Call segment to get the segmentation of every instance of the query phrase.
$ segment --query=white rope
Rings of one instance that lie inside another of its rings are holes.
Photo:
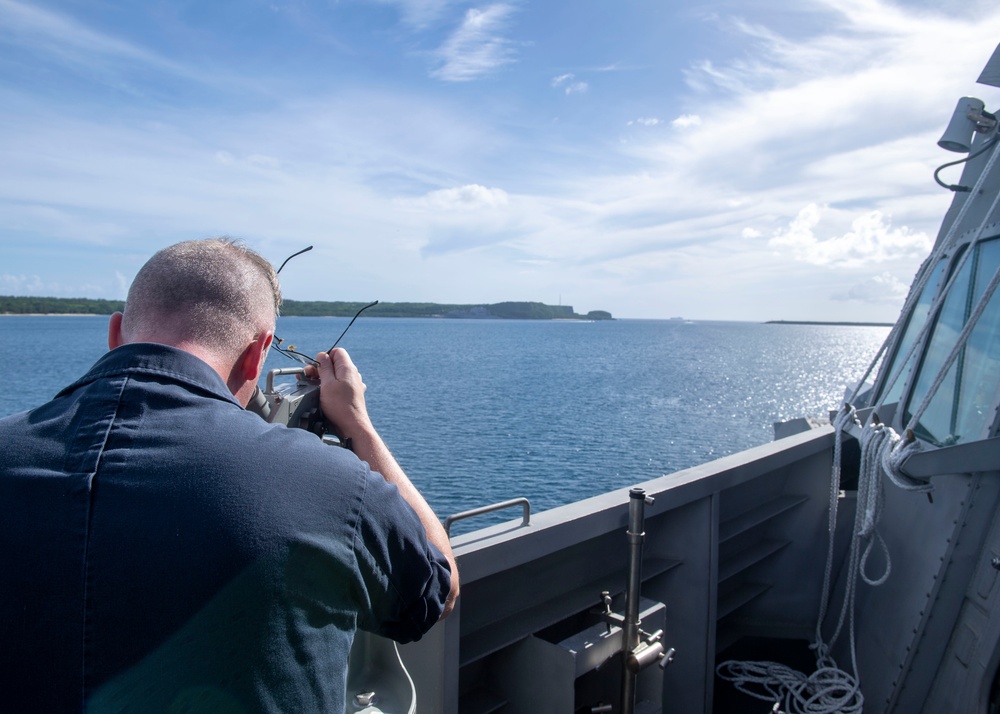
[[[831,588],[835,537],[840,492],[843,434],[851,424],[859,426],[856,409],[850,403],[845,403],[834,420],[835,436],[834,451],[828,509],[828,535],[827,554],[821,600],[816,625],[814,646],[818,651],[822,646],[821,624],[825,620]],[[826,652],[819,650],[819,657],[826,657]]]
[[[823,642],[821,627],[826,615],[831,589],[835,535],[840,491],[842,435],[851,424],[858,424],[856,410],[849,404],[845,404],[834,420],[835,432],[834,454],[831,477],[828,528],[828,546],[823,585],[814,642],[810,647],[815,653],[817,664],[815,672],[810,676],[781,664],[770,662],[742,662],[731,660],[721,663],[716,670],[718,676],[733,683],[734,687],[745,694],[765,701],[780,702],[786,714],[862,714],[864,699],[856,674],[856,661],[853,655],[853,612],[851,633],[853,674],[839,669],[829,652],[841,628],[846,609],[842,610],[840,623],[830,645]],[[853,604],[853,591],[850,598]]]
[[[860,557],[857,570],[858,574],[868,585],[875,586],[883,584],[891,573],[891,560],[886,544],[876,529],[881,518],[884,498],[884,484],[880,476],[883,452],[899,441],[899,437],[891,428],[881,424],[872,424],[861,431],[861,463],[857,497],[859,517],[854,540],[860,545],[865,544],[864,550]],[[871,578],[867,573],[867,563],[876,543],[880,544],[885,560],[885,570],[881,576]]]
[[[718,676],[731,682],[741,692],[766,701],[779,702],[787,714],[862,714],[864,700],[857,674],[857,653],[855,633],[855,606],[858,578],[874,588],[885,583],[892,572],[890,552],[878,530],[884,500],[883,472],[901,488],[914,491],[927,490],[930,485],[910,479],[900,472],[900,465],[920,445],[915,441],[901,439],[891,427],[875,422],[860,428],[861,455],[854,529],[848,556],[844,598],[834,632],[828,643],[823,640],[822,625],[826,617],[832,585],[834,545],[840,489],[843,433],[852,425],[859,426],[856,409],[846,403],[834,420],[835,436],[831,480],[828,526],[828,549],[814,643],[810,647],[815,653],[817,664],[815,673],[808,676],[784,665],[771,662],[740,662],[731,660],[721,663],[716,669]],[[840,670],[830,652],[846,627],[849,639],[851,671]],[[878,576],[869,574],[868,565],[877,545],[882,554],[885,569]]]
[[[881,454],[881,465],[884,472],[895,485],[902,490],[920,492],[928,492],[934,489],[929,481],[913,479],[902,471],[902,466],[910,456],[921,450],[920,442],[912,437],[912,432],[908,430],[906,439],[896,438],[891,447],[883,450]]]
[[[741,662],[729,661],[721,664],[716,670],[719,676],[733,683],[735,688],[750,696],[764,701],[781,703],[782,711],[788,714],[862,714],[863,698],[857,680],[834,667],[820,667],[811,675],[807,676],[787,666],[772,662]]]

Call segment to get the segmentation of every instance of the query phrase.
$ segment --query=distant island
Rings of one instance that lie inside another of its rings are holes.
[[[877,327],[892,327],[894,323],[872,322],[831,321],[799,321],[774,320],[765,322],[765,324],[796,325],[813,325],[836,326],[854,326]]]
[[[429,303],[387,303],[377,304],[364,313],[366,317],[426,317],[468,319],[576,320],[613,320],[611,313],[600,309],[581,314],[574,312],[572,306],[553,306],[535,302],[504,302],[493,304],[456,305]],[[54,314],[109,315],[124,308],[124,301],[78,298],[0,296],[0,315]],[[350,317],[367,304],[363,302],[284,300],[281,309],[282,316],[309,316]]]

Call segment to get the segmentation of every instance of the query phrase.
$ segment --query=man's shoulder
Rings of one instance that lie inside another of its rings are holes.
[[[288,480],[315,490],[319,494],[332,490],[342,494],[346,499],[348,492],[363,497],[367,479],[373,476],[369,466],[348,449],[326,443],[317,435],[306,430],[269,423],[254,413],[237,409],[235,414],[228,415],[226,420],[231,426],[231,437],[226,447],[234,457],[259,469],[285,475]]]

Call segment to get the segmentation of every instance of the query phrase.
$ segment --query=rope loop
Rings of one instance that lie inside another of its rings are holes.
[[[859,567],[859,574],[863,581],[873,587],[879,586],[885,583],[891,573],[891,560],[888,548],[882,536],[875,530],[874,536],[867,546],[861,557]],[[876,542],[880,544],[885,561],[885,569],[882,575],[877,578],[871,577],[866,573],[867,562],[870,555]]]
[[[851,404],[846,401],[834,419],[833,424],[838,435],[845,430],[852,424],[861,426],[857,416],[857,409]]]
[[[905,491],[928,492],[933,490],[933,486],[929,481],[915,479],[903,473],[902,464],[912,455],[922,450],[920,442],[908,433],[906,438],[897,440],[891,448],[883,451],[881,462],[882,468],[893,484]]]
[[[861,462],[857,497],[860,519],[855,534],[862,539],[870,537],[874,532],[881,514],[883,486],[880,476],[882,451],[888,444],[888,449],[899,438],[893,429],[879,422],[875,422],[861,430]]]

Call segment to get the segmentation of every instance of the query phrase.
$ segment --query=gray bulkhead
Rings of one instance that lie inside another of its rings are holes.
[[[745,635],[808,639],[814,631],[826,553],[826,509],[833,444],[832,428],[823,427],[687,470],[639,484],[656,500],[647,508],[642,593],[647,601],[663,604],[664,641],[678,653],[662,674],[653,666],[639,678],[661,678],[654,690],[639,685],[648,698],[636,711],[712,712],[716,654]],[[601,667],[580,673],[560,664],[559,644],[600,622],[596,615],[603,589],[611,592],[618,610],[625,581],[628,491],[613,492],[534,515],[527,527],[516,521],[453,538],[464,586],[457,611],[421,641],[401,649],[417,685],[419,701],[431,711],[474,713],[536,711],[567,712],[617,701],[618,658],[601,662]],[[850,497],[841,511],[850,515]]]

